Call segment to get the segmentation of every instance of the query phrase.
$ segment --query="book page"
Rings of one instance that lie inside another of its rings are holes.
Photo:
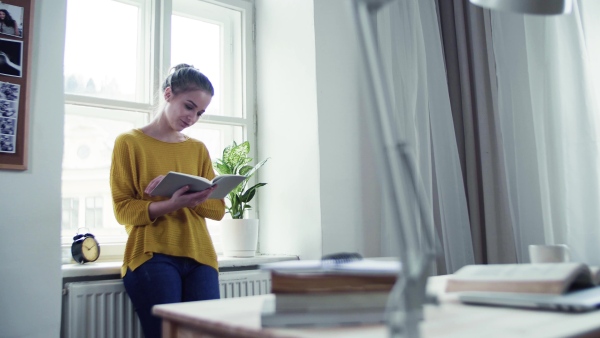
[[[462,268],[448,278],[446,292],[471,291],[491,291],[514,292],[543,293],[551,293],[560,294],[572,289],[582,288],[591,286],[591,275],[588,267],[580,263],[545,263],[541,264],[505,264],[483,265],[470,265]]]
[[[488,280],[520,280],[524,281],[547,280],[562,280],[568,278],[572,274],[586,268],[582,264],[576,263],[546,263],[544,264],[504,264],[482,265],[470,265],[462,268],[452,275],[454,279],[477,280],[485,281]]]
[[[229,192],[230,192],[246,179],[246,177],[241,175],[221,175],[213,178],[213,184],[217,184],[217,188],[213,191],[209,197],[211,199],[221,199],[226,197]]]
[[[187,192],[196,192],[204,190],[212,186],[212,182],[203,177],[175,172],[169,172],[165,177],[152,191],[149,195],[156,196],[171,197],[173,193],[184,186],[189,185],[191,189]]]

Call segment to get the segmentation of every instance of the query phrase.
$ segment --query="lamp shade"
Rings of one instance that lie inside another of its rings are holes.
[[[482,7],[494,10],[499,10],[525,14],[549,15],[566,14],[570,13],[572,9],[572,0],[470,0],[471,3]]]

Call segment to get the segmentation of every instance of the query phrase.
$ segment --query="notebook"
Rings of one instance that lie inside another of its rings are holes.
[[[600,286],[589,288],[558,295],[552,294],[533,294],[519,293],[497,292],[483,292],[479,291],[467,292],[461,292],[458,296],[459,300],[466,304],[501,306],[544,310],[574,312],[585,312],[595,310],[600,308]]]
[[[261,270],[268,270],[283,273],[330,273],[351,274],[366,275],[364,274],[381,275],[389,275],[396,276],[401,270],[401,263],[395,259],[391,260],[365,259],[358,253],[350,253],[342,252],[323,256],[321,260],[296,260],[266,263],[260,265]]]

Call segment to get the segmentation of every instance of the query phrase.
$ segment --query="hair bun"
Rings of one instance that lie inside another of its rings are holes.
[[[167,87],[171,87],[171,91],[176,95],[183,92],[196,89],[204,90],[212,96],[214,95],[214,88],[208,78],[197,69],[191,65],[183,63],[171,67],[170,73],[165,80],[162,86],[163,93]]]
[[[188,64],[182,63],[180,64],[179,64],[173,67],[172,70],[175,71],[186,68],[194,68],[193,66]]]

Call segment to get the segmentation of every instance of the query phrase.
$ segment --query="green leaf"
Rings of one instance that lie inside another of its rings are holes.
[[[227,146],[223,151],[222,160],[225,163],[227,163],[227,159],[233,148],[236,147],[236,142],[234,141],[232,145]]]
[[[234,142],[223,150],[223,157],[214,161],[214,168],[220,174],[237,174],[247,176],[244,180],[226,196],[226,211],[235,219],[243,219],[244,211],[253,208],[248,203],[254,198],[257,189],[267,184],[265,183],[259,183],[247,189],[246,188],[251,177],[255,174],[257,170],[265,164],[268,159],[266,159],[254,166],[249,165],[253,159],[247,155],[250,153],[250,144],[247,140],[239,144]]]
[[[219,175],[230,174],[232,174],[232,171],[230,167],[220,161],[217,161],[214,166]]]
[[[253,198],[255,194],[256,190],[257,189],[248,189],[241,197],[240,195],[240,200],[245,203],[249,203]]]
[[[246,174],[247,177],[252,177],[256,171],[266,163],[269,158],[267,158],[259,163],[253,167],[251,171]]]
[[[238,145],[234,145],[230,146],[227,152],[224,152],[223,158],[223,162],[232,167],[236,171],[242,166],[248,163],[247,156],[250,150],[250,146],[248,140]]]
[[[247,203],[251,201],[253,199],[257,189],[267,184],[265,183],[258,183],[247,190],[239,197],[240,201],[244,202],[242,203]]]
[[[240,167],[239,174],[242,175],[247,175],[247,173],[251,171],[254,168],[251,166],[246,165],[241,168]]]

